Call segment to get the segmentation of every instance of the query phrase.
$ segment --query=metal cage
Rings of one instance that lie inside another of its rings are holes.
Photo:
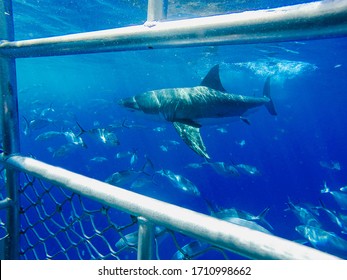
[[[3,149],[0,160],[2,166],[0,174],[3,187],[0,205],[0,239],[1,259],[160,259],[159,241],[167,235],[176,246],[179,259],[196,258],[177,242],[176,235],[186,235],[199,249],[197,254],[213,251],[221,258],[228,258],[229,251],[251,259],[339,259],[333,256],[294,242],[243,227],[104,183],[21,155],[20,148],[15,60],[25,57],[54,56],[88,53],[139,50],[150,50],[159,48],[192,47],[206,45],[240,44],[338,37],[347,36],[347,1],[324,1],[267,10],[252,11],[232,14],[174,21],[165,21],[167,4],[166,0],[148,0],[147,20],[143,25],[46,38],[18,41],[14,41],[14,32],[11,0],[2,0],[0,4],[0,67],[1,121],[3,137]],[[114,219],[120,215],[126,215],[127,222],[120,224]]]

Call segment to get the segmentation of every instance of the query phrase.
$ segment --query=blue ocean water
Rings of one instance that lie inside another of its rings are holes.
[[[346,218],[346,209],[342,209],[330,193],[322,193],[325,184],[334,192],[347,185],[346,171],[347,157],[345,122],[347,118],[346,103],[347,75],[347,38],[235,46],[220,46],[94,54],[71,56],[17,59],[17,71],[21,128],[21,149],[23,154],[31,155],[40,160],[104,181],[112,174],[121,170],[140,170],[148,157],[156,170],[166,169],[183,176],[195,184],[201,193],[199,197],[171,187],[148,183],[125,188],[210,215],[210,210],[202,196],[217,208],[222,209],[234,207],[257,215],[266,208],[270,208],[265,219],[272,225],[274,234],[292,240],[303,240],[294,227],[301,224],[293,212],[288,210],[288,199],[304,208],[321,213],[318,217],[325,230],[347,240],[347,237],[325,212],[311,207],[321,207],[321,202],[332,212]],[[244,164],[256,167],[260,174],[240,173],[238,177],[219,174],[206,164],[196,169],[188,166],[194,163],[204,163],[203,159],[185,145],[170,123],[154,122],[121,108],[117,103],[119,99],[155,89],[178,87],[189,87],[198,85],[211,68],[219,63],[221,82],[228,92],[260,97],[266,77],[271,75],[271,92],[278,116],[272,116],[262,107],[248,117],[250,125],[237,119],[233,122],[202,127],[201,134],[213,162],[222,162],[233,165]],[[14,2],[15,27],[17,40],[59,35],[140,24],[146,20],[146,1],[24,1],[18,0]],[[169,1],[168,19],[175,19],[281,6],[306,2],[301,1],[215,1]],[[79,133],[77,122],[86,130],[110,128],[120,143],[105,144],[96,136],[86,134],[82,135],[85,145],[67,145],[68,139],[61,135],[41,141],[36,139],[39,135],[50,131]],[[28,130],[26,121],[41,120],[39,124]],[[334,248],[322,248],[334,254]]]

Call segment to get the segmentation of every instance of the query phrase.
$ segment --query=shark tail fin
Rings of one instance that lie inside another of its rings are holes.
[[[267,109],[271,115],[277,115],[277,114],[273,101],[271,97],[270,90],[270,76],[268,76],[265,82],[263,90],[263,96],[268,98],[269,100],[265,105]]]

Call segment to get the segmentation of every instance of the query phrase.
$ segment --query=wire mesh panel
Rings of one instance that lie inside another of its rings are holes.
[[[66,191],[60,187],[50,185],[36,178],[23,174],[21,180],[21,257],[24,259],[119,259],[122,254],[122,250],[117,249],[115,245],[118,239],[122,238],[121,231],[135,224],[136,220],[130,218],[128,214],[126,217],[113,209],[101,205],[92,201],[89,201],[74,193]],[[116,222],[117,218],[124,224],[120,225]]]
[[[22,259],[136,259],[137,255],[138,225],[137,218],[128,214],[100,204],[75,193],[68,191],[61,187],[52,185],[39,179],[25,174],[21,174],[21,186],[20,190],[21,204],[21,235],[20,244],[21,250],[20,255]],[[220,259],[229,258],[226,252],[216,247],[169,230],[163,227],[155,226],[156,259],[187,259],[216,257]]]

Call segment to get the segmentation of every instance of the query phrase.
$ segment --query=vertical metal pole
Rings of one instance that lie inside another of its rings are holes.
[[[6,156],[14,153],[18,153],[20,149],[19,144],[18,104],[17,97],[16,71],[15,62],[16,60],[4,57],[0,57],[0,89],[1,115],[1,126],[3,138],[3,151]],[[20,226],[19,203],[19,195],[18,191],[19,185],[19,174],[16,172],[7,168],[5,180],[7,196],[11,201],[7,210],[7,215],[6,224],[8,232],[8,236],[5,242],[5,259],[19,259],[19,236]],[[12,0],[2,0],[0,3],[0,40],[14,41],[14,32],[12,8]]]
[[[159,21],[165,19],[166,19],[167,15],[168,0],[148,0],[147,23],[148,22]]]
[[[138,246],[137,259],[140,260],[150,260],[154,258],[155,248],[155,226],[145,218],[143,217],[138,217],[139,226],[138,237]]]

